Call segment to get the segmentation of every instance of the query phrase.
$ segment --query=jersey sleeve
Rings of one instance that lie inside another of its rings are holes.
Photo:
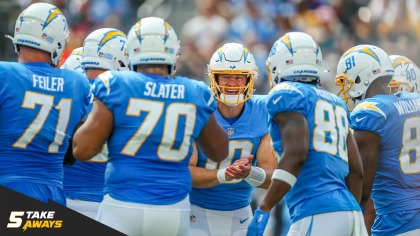
[[[298,112],[306,116],[307,103],[306,102],[306,97],[302,90],[294,86],[289,83],[280,83],[271,90],[267,98],[266,104],[268,112],[271,116],[275,116],[277,114],[281,112],[285,112],[289,111]]]
[[[384,104],[379,101],[372,99],[366,99],[366,100],[357,105],[351,114],[350,118],[351,120],[351,128],[356,131],[357,130],[363,130],[373,132],[381,136],[383,133],[385,124],[387,120],[388,114],[389,116],[389,111],[385,104]]]
[[[114,110],[117,103],[116,102],[118,93],[116,88],[117,79],[114,76],[110,71],[108,71],[101,74],[96,78],[94,83],[91,89],[91,91],[95,99],[98,99],[102,101],[108,108],[114,114]]]

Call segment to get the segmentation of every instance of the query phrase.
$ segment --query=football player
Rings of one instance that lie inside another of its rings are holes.
[[[271,175],[276,165],[276,158],[271,154],[270,139],[268,132],[268,114],[265,105],[266,96],[253,95],[254,89],[254,81],[258,78],[257,67],[252,53],[243,45],[235,43],[228,43],[219,48],[213,55],[208,66],[208,73],[213,91],[217,98],[218,102],[215,116],[217,121],[229,135],[229,154],[223,162],[215,162],[207,158],[199,148],[197,157],[191,158],[190,167],[193,184],[191,195],[191,235],[214,236],[233,236],[245,235],[247,227],[252,218],[251,201],[250,197],[253,186],[267,188],[271,181]]]
[[[270,80],[274,86],[268,95],[267,104],[269,115],[269,130],[272,138],[275,153],[280,159],[277,169],[273,172],[271,184],[265,197],[257,209],[248,230],[247,235],[251,236],[262,235],[272,209],[284,196],[291,216],[291,225],[288,236],[342,236],[359,235],[367,235],[359,202],[361,197],[362,182],[363,178],[362,165],[356,144],[352,135],[349,131],[349,110],[345,103],[337,96],[319,88],[318,84],[321,71],[322,55],[318,46],[310,36],[304,33],[292,32],[284,35],[274,44],[269,55],[267,63]]]
[[[396,55],[391,55],[390,58],[392,62],[393,67],[395,71],[393,78],[388,86],[392,93],[396,93],[400,91],[408,92],[412,92],[420,94],[420,70],[414,62],[407,58],[402,56]]]
[[[400,91],[420,93],[420,90],[417,85],[418,79],[417,79],[420,74],[419,68],[409,59],[405,57],[397,55],[392,55],[388,57],[390,57],[394,70],[394,76],[388,86],[390,88],[390,92],[394,94]],[[366,204],[364,214],[365,222],[369,235],[371,232],[371,227],[373,226],[376,215],[373,202],[370,197]]]
[[[60,68],[60,69],[64,69],[73,70],[83,73],[86,73],[86,71],[81,68],[81,64],[83,49],[83,47],[79,47],[79,48],[74,49],[70,55],[68,56],[66,60]]]
[[[74,165],[64,168],[64,187],[67,199],[67,207],[94,219],[95,219],[100,203],[103,199],[104,179],[108,150],[105,144],[100,153],[87,162],[75,162]],[[128,58],[125,47],[126,41],[126,35],[122,32],[118,30],[110,28],[102,28],[95,31],[88,35],[84,42],[83,51],[80,62],[82,70],[86,71],[86,75],[90,84],[93,84],[98,75],[109,70],[117,70],[119,71],[128,70]],[[87,110],[87,114],[91,113],[93,102],[93,96]],[[79,57],[73,54],[67,60]],[[76,70],[79,67],[75,66]]]
[[[13,41],[18,57],[18,62],[0,62],[0,184],[44,202],[51,199],[65,206],[66,201],[62,183],[63,175],[63,161],[74,127],[86,115],[86,108],[89,102],[89,84],[82,73],[56,68],[68,43],[69,33],[66,19],[59,9],[51,4],[43,3],[37,3],[31,5],[20,14],[16,22]]]
[[[92,111],[85,124],[76,132],[73,146],[74,154],[79,161],[87,161],[99,152],[106,139],[109,151],[107,167],[105,175],[105,194],[96,219],[105,224],[128,235],[170,235],[181,236],[190,235],[189,220],[190,214],[189,192],[191,188],[191,177],[188,166],[193,150],[193,143],[195,139],[197,144],[210,159],[216,162],[224,160],[228,153],[228,135],[218,124],[213,113],[216,108],[216,101],[205,83],[178,76],[174,77],[176,60],[179,55],[179,41],[173,28],[163,19],[155,17],[142,18],[134,25],[128,34],[127,45],[131,72],[108,71],[102,74],[95,80],[92,91],[96,99],[93,105]]]
[[[360,45],[350,49],[341,57],[337,69],[337,84],[341,86],[341,90],[346,100],[353,99],[357,104],[351,115],[351,127],[354,131],[354,135],[363,161],[364,171],[364,180],[361,204],[363,208],[371,195],[377,215],[371,230],[373,236],[392,235],[420,235],[420,196],[418,191],[420,187],[420,160],[420,140],[419,136],[420,122],[420,95],[415,93],[399,92],[393,95],[388,86],[394,75],[393,64],[387,53],[377,46],[367,45]],[[394,63],[396,70],[402,73],[407,67],[412,68],[408,61],[401,63],[402,71],[397,68],[398,60],[397,59]],[[412,73],[411,70],[405,73]]]

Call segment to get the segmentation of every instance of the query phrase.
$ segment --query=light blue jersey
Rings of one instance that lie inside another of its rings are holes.
[[[104,179],[107,159],[107,153],[108,151],[106,145],[104,145],[100,153],[89,161],[83,162],[76,161],[73,166],[68,166],[64,167],[64,178],[63,182],[66,196],[71,199],[78,199],[88,201],[101,202],[103,198],[104,183]],[[93,96],[87,109],[87,114],[90,114],[93,104]],[[88,79],[91,87],[96,80]]]
[[[26,184],[26,188],[16,187],[18,191],[42,201],[47,202],[49,198],[64,204],[61,194],[63,186],[63,159],[68,147],[68,141],[73,131],[74,126],[86,115],[86,107],[89,102],[89,84],[84,75],[78,72],[54,68],[45,63],[20,63],[0,62],[0,184],[13,189],[13,183],[21,182]],[[46,185],[48,189],[42,189],[41,185]],[[35,185],[32,188],[28,183]]]
[[[274,149],[280,157],[282,153],[281,135],[278,125],[272,120],[277,113],[291,111],[300,113],[305,116],[309,127],[309,146],[307,158],[293,188],[287,193],[285,197],[291,218],[291,224],[305,217],[316,214],[339,211],[361,210],[356,200],[346,187],[344,178],[348,175],[349,170],[346,141],[349,130],[349,111],[347,105],[340,98],[313,85],[296,82],[282,82],[273,88],[267,98],[267,107],[269,114],[269,129],[273,142]]]
[[[209,160],[198,148],[198,159],[197,166],[211,170],[230,167],[237,159],[245,158],[250,155],[254,155],[252,166],[255,166],[257,157],[255,156],[261,139],[264,135],[268,133],[268,114],[265,105],[265,100],[266,96],[262,96],[254,95],[252,98],[246,101],[243,112],[236,122],[231,125],[221,115],[218,110],[214,113],[218,122],[226,131],[229,135],[229,154],[227,158],[221,162],[216,162]],[[233,211],[247,206],[251,203],[250,195],[251,197],[252,186],[242,179],[240,180],[234,180],[209,188],[193,188],[191,194],[190,199],[191,203],[200,207],[207,209],[222,211]]]
[[[145,204],[160,205],[166,205],[175,203],[185,199],[191,189],[191,176],[189,170],[189,161],[193,151],[192,143],[198,136],[216,107],[216,102],[208,87],[205,83],[187,79],[183,77],[167,78],[155,75],[147,75],[136,72],[124,72],[110,71],[102,74],[97,78],[92,89],[95,97],[103,102],[114,115],[114,125],[112,133],[108,140],[108,162],[105,175],[105,193],[118,200]]]
[[[394,95],[377,95],[371,98],[363,100],[363,102],[357,105],[351,115],[351,125],[354,130],[364,130],[376,133],[380,136],[380,140],[379,161],[372,191],[372,197],[375,207],[377,215],[372,231],[372,235],[395,235],[415,229],[420,228],[420,109],[420,95],[412,93],[400,92]]]

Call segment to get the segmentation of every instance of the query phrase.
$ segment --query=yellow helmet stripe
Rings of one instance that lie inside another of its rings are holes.
[[[409,59],[404,57],[399,57],[401,58],[397,58],[393,64],[394,65],[392,65],[394,69],[399,66],[402,65],[403,61],[405,63],[403,64],[407,64],[411,63],[415,65],[417,68],[417,66],[414,62]]]
[[[61,11],[57,8],[54,8],[49,11],[50,12],[43,26],[43,31],[47,25],[48,26],[50,22],[59,16],[60,14],[63,15]]]
[[[345,52],[340,59],[341,61],[341,58],[345,57],[350,54],[355,52],[364,53],[372,57],[380,64],[381,64],[379,58],[370,48],[366,47],[355,47]]]
[[[106,32],[104,35],[104,36],[99,43],[98,48],[98,53],[100,49],[100,48],[104,46],[108,41],[115,38],[119,36],[122,37],[126,37],[126,35],[122,32],[118,30],[111,30],[113,31]]]

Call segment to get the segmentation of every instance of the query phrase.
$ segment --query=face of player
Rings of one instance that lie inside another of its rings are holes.
[[[219,86],[234,87],[245,87],[246,85],[247,77],[246,75],[238,74],[220,74],[218,80]],[[244,88],[238,89],[240,88],[234,88],[230,89],[225,87],[226,95],[238,95],[239,93],[243,93],[244,89]]]

